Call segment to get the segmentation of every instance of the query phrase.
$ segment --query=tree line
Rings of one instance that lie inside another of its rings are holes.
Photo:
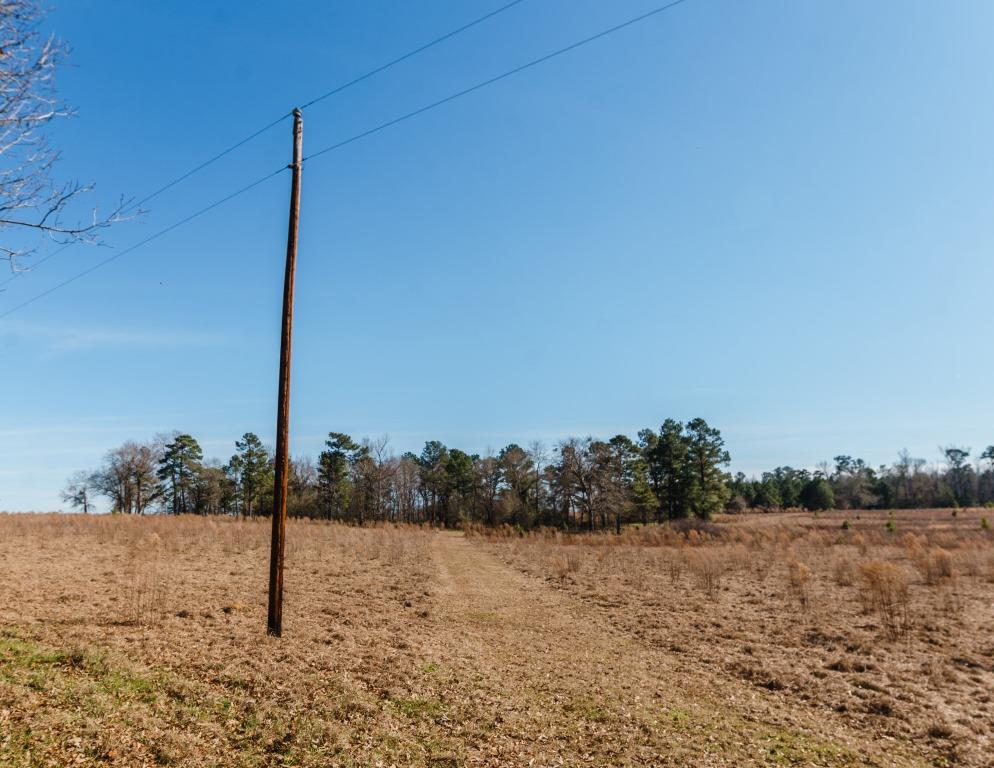
[[[525,448],[513,442],[495,454],[472,454],[434,440],[426,442],[420,453],[393,454],[387,438],[356,440],[344,433],[331,432],[316,461],[306,455],[291,459],[288,494],[288,515],[353,522],[388,521],[455,527],[465,523],[595,530],[695,516],[704,519],[724,509],[730,497],[729,478],[723,468],[731,461],[719,431],[699,418],[684,423],[667,419],[659,430],[642,429],[635,440],[621,434],[608,439],[568,438],[550,449],[538,441]],[[176,432],[148,442],[129,441],[107,453],[98,470],[77,472],[68,482],[62,498],[73,507],[88,513],[99,496],[109,501],[112,512],[126,514],[152,513],[255,516],[272,514],[273,454],[253,432],[235,442],[235,451],[228,461],[205,460],[199,443],[191,434]]]
[[[549,449],[539,441],[523,447],[513,442],[495,454],[471,454],[432,439],[417,453],[393,454],[387,438],[356,440],[345,433],[331,432],[316,460],[302,455],[291,459],[288,492],[288,515],[362,523],[389,521],[455,527],[465,523],[594,530],[693,517],[706,520],[718,512],[789,509],[954,507],[994,504],[994,446],[986,447],[972,464],[968,448],[942,448],[942,465],[932,465],[903,451],[892,465],[872,467],[861,459],[843,454],[813,470],[780,466],[754,479],[724,471],[731,460],[719,430],[699,418],[683,423],[667,418],[658,430],[642,429],[634,439],[619,434],[609,439],[569,438]],[[273,452],[251,431],[237,440],[228,462],[205,458],[196,438],[177,431],[148,442],[129,441],[108,452],[98,470],[74,474],[62,496],[73,507],[88,513],[99,496],[109,501],[112,512],[258,516],[272,514]]]
[[[940,448],[941,462],[930,466],[926,459],[912,456],[905,450],[900,452],[896,461],[890,465],[870,466],[862,459],[846,455],[836,456],[831,464],[825,462],[813,471],[785,466],[766,472],[758,479],[739,473],[729,480],[729,509],[733,511],[747,508],[772,509],[803,507],[810,509],[870,509],[949,508],[994,505],[994,444],[980,451],[972,463],[970,449],[953,446]]]

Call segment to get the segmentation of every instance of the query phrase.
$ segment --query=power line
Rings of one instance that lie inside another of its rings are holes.
[[[308,155],[304,158],[305,162],[369,136],[390,127],[431,110],[542,63],[652,17],[683,3],[688,0],[672,0],[671,2],[572,44],[519,66],[515,68],[420,108]]]
[[[429,42],[332,89],[303,104],[299,109],[305,109],[368,79],[447,40],[500,14],[525,1],[526,0],[514,0],[434,39]],[[284,114],[235,143],[231,145],[122,210],[126,213],[139,209],[145,204],[278,125],[292,115],[292,111]],[[27,269],[12,274],[0,284],[1,288],[26,272],[35,270],[42,264],[76,243],[67,243],[44,257]]]
[[[416,55],[487,20],[519,4],[525,0],[514,0],[509,3],[452,31],[441,36],[430,42],[360,76],[331,90],[300,106],[301,111],[317,103]]]
[[[48,260],[75,244],[75,242],[71,242],[65,244],[48,254],[30,267],[21,270],[15,271],[7,278],[0,282],[0,288],[1,288],[20,276],[22,274],[33,270]]]
[[[230,194],[168,226],[139,242],[121,251],[116,253],[46,290],[0,314],[0,320],[14,313],[93,272],[201,216],[223,204],[243,194],[285,171],[289,167],[285,166],[258,179]]]
[[[372,128],[304,157],[302,163],[310,160],[376,133],[518,73],[652,17],[683,3],[688,0],[673,0],[666,4],[524,64],[425,106]],[[0,314],[2,319],[73,282],[202,215],[286,170],[288,165],[261,178],[120,252],[78,273],[59,284]]]
[[[302,110],[345,90],[433,47],[516,6],[526,0],[512,0],[512,1],[451,31],[444,34],[427,43],[336,87],[298,107]],[[180,176],[171,181],[127,208],[126,210],[132,210],[146,203],[271,129],[292,115],[291,111],[284,114]]]
[[[514,0],[508,3],[396,58],[328,91],[300,106],[302,110],[345,90],[433,47],[512,8],[526,0]],[[276,126],[293,114],[291,110],[264,126],[146,196],[125,210],[137,208],[190,177]]]
[[[123,215],[139,209],[144,204],[217,161],[280,123],[293,113],[287,113],[238,142],[230,146],[219,153],[161,187],[138,201],[130,204],[121,210]],[[65,244],[40,259],[29,268],[15,272],[0,283],[0,289],[24,273],[33,271],[50,259],[77,244],[77,240]],[[66,282],[71,282],[75,277]],[[0,313],[0,317],[6,316]]]
[[[125,213],[134,210],[195,174],[279,124],[284,120],[291,116],[292,112],[288,112],[277,119],[264,126],[245,138],[232,145],[180,176],[133,204],[126,208]]]

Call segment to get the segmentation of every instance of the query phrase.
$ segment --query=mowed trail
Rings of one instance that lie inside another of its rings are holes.
[[[482,547],[458,534],[441,533],[433,538],[432,553],[438,572],[433,621],[438,628],[430,647],[439,667],[441,697],[471,697],[474,711],[493,712],[493,717],[462,737],[462,757],[477,765],[741,766],[746,765],[901,766],[922,764],[897,745],[874,744],[869,734],[852,733],[831,717],[808,723],[778,704],[776,697],[735,680],[682,670],[679,657],[648,645],[612,627],[595,609],[505,565]],[[459,739],[458,717],[450,734]]]

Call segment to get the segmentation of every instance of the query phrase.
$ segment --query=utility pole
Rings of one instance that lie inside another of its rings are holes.
[[[292,174],[283,298],[282,327],[278,385],[277,430],[271,548],[268,617],[268,635],[280,637],[282,632],[283,577],[289,460],[289,447],[290,378],[294,284],[297,253],[302,156],[302,113],[296,108],[293,112],[293,160],[290,166]]]

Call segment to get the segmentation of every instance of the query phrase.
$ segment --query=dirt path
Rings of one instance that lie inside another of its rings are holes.
[[[443,700],[456,701],[470,690],[475,710],[494,713],[477,734],[461,732],[460,742],[474,745],[467,756],[473,764],[598,765],[740,766],[745,765],[916,765],[916,761],[898,754],[897,746],[875,745],[831,722],[808,723],[778,705],[774,695],[734,681],[705,678],[680,668],[680,658],[647,646],[612,627],[591,608],[503,564],[483,548],[457,534],[440,534],[433,539],[432,552],[439,578],[433,618],[438,630],[433,646],[441,685],[435,693]]]

